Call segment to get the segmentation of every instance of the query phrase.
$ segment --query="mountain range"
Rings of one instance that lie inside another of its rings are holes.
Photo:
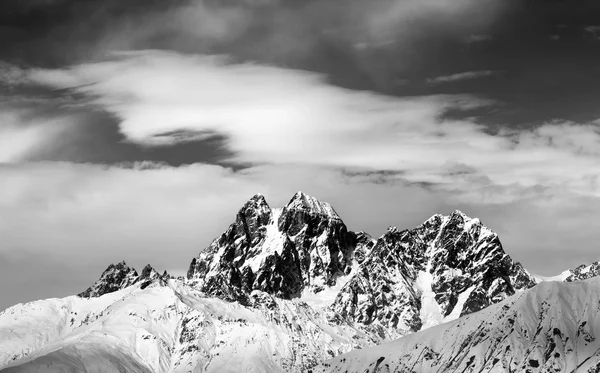
[[[298,372],[302,371],[363,372],[557,372],[596,371],[600,347],[594,338],[600,304],[598,299],[600,263],[584,265],[549,279],[535,277],[504,252],[499,237],[479,220],[456,210],[447,216],[435,215],[414,229],[402,230],[392,227],[376,240],[364,232],[350,232],[332,206],[298,191],[283,208],[271,208],[262,194],[253,195],[236,214],[234,222],[190,263],[186,276],[177,278],[147,266],[139,273],[124,262],[110,265],[97,282],[76,296],[19,304],[0,313],[0,368],[7,372]]]

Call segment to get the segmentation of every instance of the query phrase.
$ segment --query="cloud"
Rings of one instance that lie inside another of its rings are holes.
[[[584,31],[593,37],[594,39],[599,40],[600,40],[600,25],[589,25],[584,27]]]
[[[74,118],[68,115],[60,116],[41,115],[31,108],[23,107],[22,103],[15,105],[0,101],[0,163],[5,162],[16,162],[24,160],[37,151],[51,144],[66,131],[74,126]]]
[[[10,87],[9,88],[19,84],[26,78],[27,71],[15,65],[8,63],[4,61],[0,61],[0,86]]]
[[[596,35],[594,34],[600,33],[600,25],[589,25],[584,27],[584,29],[586,32]]]
[[[128,140],[148,146],[170,146],[186,139],[218,134],[226,137],[225,146],[233,155],[228,161],[244,164],[302,164],[354,169],[398,171],[405,182],[424,183],[457,193],[457,198],[504,202],[533,194],[550,195],[561,189],[597,197],[600,193],[593,176],[600,172],[597,152],[599,135],[594,124],[584,125],[554,122],[529,129],[510,131],[506,129],[494,134],[474,119],[451,119],[445,114],[450,110],[467,111],[494,104],[473,96],[390,97],[367,92],[352,91],[329,85],[322,76],[307,72],[251,63],[238,64],[224,58],[151,51],[123,53],[113,60],[79,65],[66,69],[33,71],[28,78],[33,82],[59,88],[69,88],[86,96],[89,102],[113,113],[120,121],[120,130]],[[471,170],[467,173],[456,172],[456,165]]]
[[[428,79],[428,83],[438,84],[441,83],[447,83],[468,80],[476,79],[486,77],[497,75],[502,73],[500,71],[486,70],[480,71],[472,71],[454,74],[450,75],[440,76],[434,78]]]

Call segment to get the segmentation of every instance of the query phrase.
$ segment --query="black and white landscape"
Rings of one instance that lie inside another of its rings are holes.
[[[600,83],[600,2],[591,0],[4,0],[0,6],[0,371],[25,373],[392,372],[409,373],[600,372],[600,252]]]
[[[176,278],[149,265],[139,273],[124,262],[110,265],[97,282],[77,296],[34,302],[9,308],[0,314],[0,362],[7,372],[287,372],[318,371],[354,372],[459,371],[479,372],[530,371],[534,372],[596,371],[600,363],[600,347],[595,337],[600,316],[599,279],[585,280],[600,274],[599,262],[566,271],[552,279],[537,279],[505,253],[497,235],[478,220],[456,210],[447,216],[435,215],[414,229],[402,230],[392,227],[377,240],[362,232],[350,232],[332,206],[298,191],[284,208],[271,208],[262,194],[255,195],[240,209],[230,227],[192,260],[186,277]]]

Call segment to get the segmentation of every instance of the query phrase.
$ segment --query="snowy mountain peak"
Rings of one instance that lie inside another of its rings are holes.
[[[151,281],[163,279],[163,278],[168,280],[169,276],[166,270],[162,275],[157,271],[149,264],[145,266],[140,275],[136,281],[136,282],[147,281]]]
[[[456,209],[450,215],[450,217],[457,216],[455,217],[460,217],[464,219],[472,219],[469,217],[464,213],[460,210]]]
[[[305,211],[319,215],[325,216],[331,219],[341,219],[329,203],[319,201],[319,200],[304,193],[300,191],[294,195],[285,208],[287,210],[296,210]]]
[[[389,226],[387,229],[386,233],[392,233],[390,234],[398,233],[401,231],[395,226]]]
[[[268,208],[269,206],[265,198],[262,194],[258,193],[254,195],[244,204],[245,205],[241,208],[244,209],[249,207],[262,208]]]
[[[417,331],[480,310],[513,294],[518,290],[535,286],[535,279],[526,272],[519,263],[513,262],[503,249],[497,235],[480,223],[479,219],[472,219],[458,210],[447,216],[435,215],[414,229],[401,231],[392,227],[378,240],[371,253],[360,265],[355,274],[341,290],[331,308],[335,312],[368,328],[398,329],[404,333]]]
[[[317,292],[336,283],[338,277],[350,272],[352,265],[353,251],[356,245],[356,236],[349,232],[341,219],[330,205],[298,191],[285,207],[271,209],[261,195],[256,195],[247,202],[237,214],[236,219],[222,235],[216,239],[193,260],[187,275],[188,282],[207,294],[248,303],[251,291],[258,290],[287,299],[300,296],[304,289]]]
[[[446,217],[440,214],[435,214],[425,221],[422,225],[429,224],[441,224],[446,218]]]
[[[116,264],[112,264],[103,272],[98,281],[97,281],[90,287],[78,295],[79,297],[88,298],[97,297],[120,290],[135,283],[138,278],[138,274],[136,270],[130,267],[123,261]]]

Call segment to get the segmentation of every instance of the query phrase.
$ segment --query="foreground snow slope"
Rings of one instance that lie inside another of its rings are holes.
[[[9,308],[0,314],[0,368],[7,372],[92,372],[96,373],[131,372],[147,373],[178,372],[239,372],[242,366],[246,372],[291,372],[300,370],[357,347],[364,347],[375,343],[363,333],[343,323],[336,325],[329,323],[323,314],[318,313],[304,303],[276,299],[262,292],[252,293],[252,308],[216,299],[199,297],[197,291],[175,280],[169,280],[167,286],[162,286],[158,280],[143,288],[137,285],[95,298],[86,299],[72,297],[34,302]]]
[[[529,290],[515,295],[498,304],[492,305],[479,312],[462,317],[457,320],[374,347],[355,351],[334,358],[308,371],[313,372],[428,372],[600,372],[600,340],[595,339],[600,335],[600,279],[594,278],[589,280],[569,283],[553,282],[544,282]]]

